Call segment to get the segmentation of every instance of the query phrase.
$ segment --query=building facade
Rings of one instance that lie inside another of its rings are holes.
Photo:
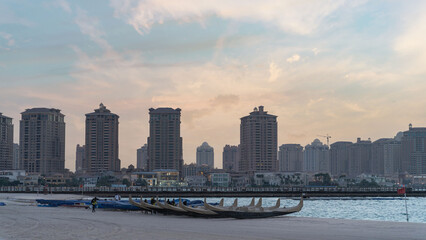
[[[208,168],[214,169],[214,148],[210,146],[207,142],[203,142],[201,146],[197,147],[196,154],[196,162],[197,166],[206,165],[210,167]]]
[[[319,139],[315,139],[312,143],[305,146],[303,157],[304,156],[303,166],[304,164],[304,171],[309,172],[319,172],[326,173],[330,172],[330,166],[329,147],[321,142]]]
[[[109,110],[101,103],[99,109],[95,109],[94,112],[86,114],[86,123],[85,146],[85,156],[84,169],[91,173],[100,173],[108,171],[120,171],[121,163],[119,157],[119,141],[118,143],[119,135],[119,116],[113,113]]]
[[[20,159],[19,161],[20,157],[20,149],[19,144],[15,143],[13,145],[13,169],[20,169],[20,164],[19,166]]]
[[[372,165],[372,153],[371,149],[372,145],[371,140],[361,140],[361,138],[358,138],[356,143],[352,144],[350,147],[350,152],[348,166],[348,173],[350,177],[355,177],[363,173],[365,174],[369,174],[371,173]]]
[[[332,175],[335,176],[348,175],[348,169],[350,150],[350,146],[354,143],[350,142],[344,141],[340,141],[334,143],[330,145],[330,170]]]
[[[277,126],[277,116],[271,115],[264,111],[264,106],[259,106],[259,108],[255,108],[249,115],[241,118],[240,131],[240,149],[241,153],[240,157],[239,170],[254,173],[252,172],[267,171],[276,171],[277,169]]]
[[[76,147],[76,160],[75,165],[76,173],[79,173],[83,171],[84,169],[85,158],[86,156],[85,149],[85,145],[80,146],[79,143]]]
[[[222,160],[223,170],[225,170],[227,172],[238,172],[239,168],[238,167],[240,156],[240,148],[241,147],[237,146],[226,145],[223,150],[223,156],[222,154],[223,159]]]
[[[404,132],[401,140],[401,164],[400,169],[402,173],[407,172],[413,175],[417,175],[426,174],[426,128],[412,127],[411,123],[409,126],[409,130]]]
[[[65,168],[65,127],[64,116],[59,109],[47,108],[31,108],[21,113],[22,117],[20,124],[20,168],[31,174],[41,174],[50,175],[63,172]]]
[[[156,169],[174,169],[179,171],[181,177],[182,175],[183,158],[182,153],[182,138],[180,134],[180,125],[181,109],[163,108],[156,108],[158,109],[151,108],[149,111],[150,118],[149,122],[150,126],[150,134],[148,138],[148,170],[152,171]]]
[[[147,144],[143,144],[145,145],[138,149],[137,150],[137,168],[140,169],[147,170],[148,168],[148,148]]]
[[[303,171],[303,147],[299,144],[284,144],[279,147],[279,171],[282,172],[299,172]]]
[[[383,138],[376,141],[372,143],[372,154],[371,173],[375,175],[386,176],[395,176],[398,172],[398,166],[400,165],[401,153],[401,141],[396,138]]]
[[[13,169],[13,129],[12,118],[5,116],[0,113],[0,170],[9,170]]]

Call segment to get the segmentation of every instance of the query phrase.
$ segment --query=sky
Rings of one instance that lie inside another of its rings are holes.
[[[222,151],[225,144],[239,145],[240,118],[249,114],[255,106],[263,105],[268,113],[278,116],[278,145],[290,143],[309,144],[316,138],[326,142],[322,135],[330,134],[330,143],[337,141],[354,141],[358,138],[375,140],[385,137],[393,137],[397,132],[407,130],[410,122],[415,127],[426,127],[426,1],[371,0],[280,0],[239,0],[227,1],[183,0],[177,1],[155,0],[38,0],[1,0],[0,5],[0,112],[14,119],[14,141],[18,144],[20,113],[29,108],[38,107],[59,108],[66,117],[66,167],[75,170],[75,149],[77,144],[84,144],[85,114],[92,112],[102,103],[109,109],[120,116],[119,134],[120,156],[123,168],[136,163],[136,149],[146,143],[149,131],[148,108],[170,107],[182,109],[181,129],[184,163],[195,162],[196,148],[205,141],[215,148],[215,166],[222,167]]]

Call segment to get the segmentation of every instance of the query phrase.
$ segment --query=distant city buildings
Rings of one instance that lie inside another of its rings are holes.
[[[354,143],[350,142],[344,141],[340,141],[334,143],[330,145],[330,170],[332,175],[335,176],[348,175],[348,169],[350,150],[350,146]]]
[[[119,121],[118,123],[119,116],[113,113],[109,110],[101,103],[99,109],[95,109],[94,112],[86,114],[85,155],[84,169],[89,172],[94,173],[100,173],[108,171],[120,171],[119,146],[118,140],[119,134]]]
[[[13,129],[12,118],[5,116],[0,113],[0,170],[9,170],[13,169]]]
[[[426,174],[426,128],[414,127],[410,123],[409,130],[404,132],[401,140],[401,155],[402,159],[401,164],[401,172],[407,172],[410,174],[417,175]]]
[[[145,145],[138,149],[137,150],[137,169],[141,169],[146,170],[148,169],[148,146],[147,144],[143,144]]]
[[[148,171],[152,171],[156,169],[175,169],[182,175],[183,158],[182,153],[182,138],[180,134],[180,125],[181,109],[163,108],[156,108],[158,109],[151,108],[149,111],[150,118],[149,122],[150,130],[150,134],[148,138]]]
[[[363,173],[368,174],[372,173],[371,172],[372,162],[372,154],[371,149],[372,145],[371,140],[361,140],[361,138],[358,138],[356,143],[352,144],[350,147],[350,151],[348,165],[348,173],[350,177],[355,177]]]
[[[141,173],[161,175],[162,179],[157,186],[171,186],[179,179],[187,179],[190,186],[228,186],[232,181],[232,186],[247,186],[253,183],[253,176],[257,179],[255,184],[272,185],[318,182],[318,173],[330,173],[332,181],[337,181],[347,185],[352,183],[344,178],[357,180],[364,179],[374,179],[384,184],[386,179],[392,179],[387,183],[404,182],[422,184],[426,174],[426,127],[412,127],[411,123],[407,131],[398,133],[394,138],[381,138],[375,141],[357,139],[356,143],[339,141],[327,146],[317,139],[304,147],[299,144],[283,144],[277,150],[277,117],[265,111],[262,105],[246,116],[241,118],[240,131],[240,145],[236,146],[227,145],[223,148],[222,159],[223,169],[214,169],[214,150],[206,141],[196,148],[196,163],[183,165],[182,151],[182,139],[180,130],[181,118],[181,109],[163,108],[149,109],[149,124],[150,128],[148,143],[137,150],[137,169],[145,171]],[[13,169],[20,169],[30,175],[47,175],[46,179],[55,179],[65,171],[65,127],[64,116],[59,109],[49,108],[33,108],[24,110],[20,123],[19,144],[13,144],[13,128],[12,119],[0,114],[0,170],[9,171]],[[102,104],[92,113],[86,114],[86,133],[85,145],[76,145],[75,173],[89,173],[88,176],[99,176],[106,172],[128,175],[134,171],[133,164],[127,169],[120,171],[121,164],[118,155],[118,116],[110,111]]]
[[[276,171],[277,167],[277,149],[278,145],[277,140],[277,116],[271,115],[264,111],[264,106],[259,106],[259,108],[255,108],[249,115],[241,118],[240,133],[240,148],[241,154],[240,159],[239,170],[248,172],[269,171]]]
[[[196,162],[197,166],[206,165],[210,167],[208,168],[214,169],[214,148],[210,146],[209,145],[207,142],[203,142],[201,146],[197,147],[196,154]]]
[[[20,151],[19,144],[15,143],[13,145],[13,169],[20,169],[19,161],[20,157]]]
[[[75,163],[76,173],[79,173],[83,171],[84,169],[85,158],[86,156],[85,145],[80,146],[79,143],[76,147],[76,161]]]
[[[65,127],[64,116],[59,109],[49,108],[34,108],[28,109],[21,113],[22,117],[20,124],[20,168],[31,174],[35,173],[40,174],[51,175],[55,173],[61,173],[64,171],[65,157]]]
[[[279,147],[279,154],[278,152],[279,160],[279,171],[282,172],[299,172],[303,171],[303,147],[299,144],[284,144]]]
[[[330,172],[329,153],[329,147],[321,142],[319,139],[315,139],[309,146],[309,144],[305,146],[304,155],[304,161],[303,163],[304,171],[311,172],[319,172],[326,173]]]
[[[236,146],[226,145],[223,150],[223,156],[222,163],[223,169],[227,172],[238,172],[239,168],[238,166],[240,159],[240,150],[239,146]]]

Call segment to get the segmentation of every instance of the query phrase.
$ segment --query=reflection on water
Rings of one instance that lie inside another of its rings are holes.
[[[337,198],[330,198],[324,199],[318,198],[314,200],[304,200],[304,206],[301,212],[293,214],[291,216],[297,216],[323,218],[347,219],[368,220],[406,222],[405,207],[405,202],[403,198],[353,198],[355,199],[345,198],[341,199]],[[417,222],[426,223],[426,198],[415,198],[413,197],[408,199],[407,203],[410,222]],[[281,207],[285,206],[289,207],[297,205],[299,200],[294,200],[285,198],[281,198]],[[263,206],[271,206],[275,205],[277,198],[263,198]],[[252,198],[239,198],[238,206],[250,204]],[[234,198],[225,198],[225,205],[232,205]],[[207,202],[216,202],[220,201],[220,198],[208,198]],[[258,199],[256,198],[256,204]]]

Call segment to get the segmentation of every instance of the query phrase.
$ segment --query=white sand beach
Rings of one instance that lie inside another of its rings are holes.
[[[37,198],[52,199],[77,199],[83,197],[76,195],[46,195],[26,194],[0,194],[0,202],[5,202],[7,206],[0,206],[0,239],[4,240],[13,239],[42,239],[49,240],[72,239],[147,239],[151,240],[162,239],[222,239],[330,239],[384,239],[425,239],[426,233],[426,224],[420,223],[408,223],[329,219],[307,218],[287,216],[267,219],[238,220],[232,219],[197,219],[188,217],[155,215],[147,215],[140,212],[105,211],[99,209],[96,213],[80,208],[52,207],[37,207],[32,200]]]

